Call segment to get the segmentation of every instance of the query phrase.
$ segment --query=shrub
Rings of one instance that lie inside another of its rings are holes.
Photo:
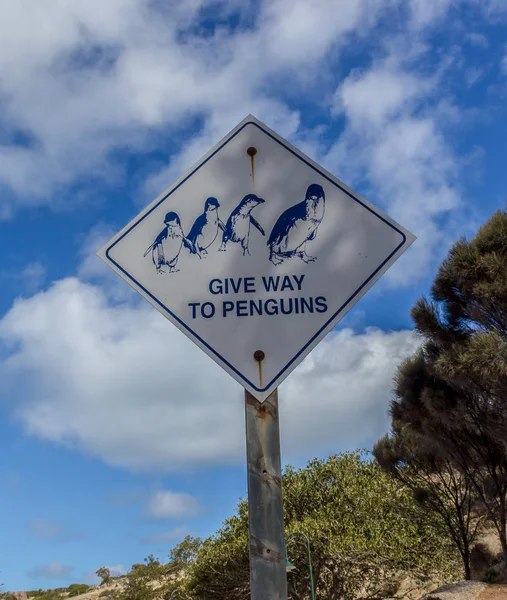
[[[96,575],[102,580],[100,585],[107,583],[110,579],[111,578],[110,573],[110,569],[106,567],[101,567],[96,571]]]
[[[494,584],[497,579],[499,574],[496,568],[492,567],[491,567],[486,570],[483,579],[484,582],[492,584],[493,582]]]
[[[68,588],[68,597],[72,597],[83,594],[90,590],[90,586],[83,584],[75,583],[77,584],[71,584]]]

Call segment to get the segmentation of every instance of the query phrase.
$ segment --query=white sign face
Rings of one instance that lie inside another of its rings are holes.
[[[106,244],[98,253],[112,268],[261,402],[273,391],[411,244],[415,237],[252,116],[248,116],[193,167]],[[253,357],[256,350],[265,353],[260,363]]]

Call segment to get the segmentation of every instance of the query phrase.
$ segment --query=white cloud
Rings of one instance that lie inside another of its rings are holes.
[[[504,75],[507,75],[507,45],[504,51],[504,55],[501,61],[501,69]]]
[[[187,120],[199,114],[206,118],[206,130],[214,131],[214,123],[222,123],[218,134],[223,135],[235,119],[256,108],[260,112],[276,103],[265,90],[267,79],[289,69],[293,80],[314,78],[315,62],[323,58],[332,46],[344,41],[347,35],[374,22],[386,5],[379,0],[352,0],[338,5],[331,0],[318,0],[310,11],[305,1],[276,0],[262,4],[254,28],[229,31],[219,28],[211,35],[201,36],[190,27],[199,24],[199,8],[212,4],[215,11],[252,12],[245,3],[200,1],[163,5],[142,0],[113,0],[105,5],[99,0],[63,3],[49,0],[43,10],[37,1],[18,2],[14,5],[4,0],[0,28],[3,50],[0,60],[0,82],[3,92],[3,115],[10,132],[22,131],[28,144],[2,146],[0,154],[0,181],[14,190],[26,205],[45,201],[56,186],[66,184],[83,173],[111,179],[119,175],[108,160],[109,152],[119,146],[143,149],[153,133],[165,127],[165,135],[175,135]]]
[[[29,299],[19,300],[0,323],[0,338],[7,356],[0,365],[0,383],[7,397],[12,397],[11,409],[27,433],[57,443],[80,448],[110,464],[136,470],[165,472],[186,468],[205,468],[213,464],[244,464],[244,408],[241,388],[203,353],[147,304],[110,304],[101,288],[67,278]],[[417,342],[410,331],[388,333],[370,329],[359,335],[347,329],[328,336],[281,387],[283,452],[285,461],[299,454],[312,454],[323,448],[342,449],[363,444],[383,434],[388,426],[386,412],[391,394],[392,376],[398,362],[415,349]]]
[[[90,230],[87,235],[83,237],[79,253],[80,262],[77,271],[77,275],[84,280],[105,279],[113,273],[103,261],[97,260],[96,251],[104,245],[116,232],[109,226],[103,223],[99,223]]]
[[[1,106],[7,135],[24,134],[27,144],[3,144],[0,150],[0,183],[10,192],[2,195],[4,205],[0,210],[4,218],[10,214],[13,202],[29,205],[50,202],[78,202],[78,193],[64,194],[67,185],[89,175],[115,184],[123,175],[113,156],[117,147],[140,153],[158,143],[161,135],[183,142],[166,166],[148,176],[139,193],[138,203],[143,206],[165,188],[250,111],[351,184],[366,180],[373,194],[366,194],[418,235],[419,240],[410,251],[412,270],[408,277],[402,261],[385,278],[393,284],[409,283],[426,273],[438,247],[444,247],[448,236],[441,223],[458,205],[458,162],[443,131],[448,121],[438,108],[453,104],[445,96],[443,68],[431,75],[418,73],[418,58],[424,63],[426,31],[464,3],[481,8],[483,14],[494,14],[497,2],[437,0],[362,0],[336,1],[274,0],[257,4],[207,0],[161,3],[144,0],[120,0],[65,3],[49,0],[41,10],[38,0],[28,0],[7,6],[7,0],[0,1],[5,18],[0,21],[0,36],[4,42],[0,65]],[[343,134],[326,153],[320,130],[306,131],[296,102],[288,104],[287,96],[303,97],[308,104],[341,112],[347,123]],[[340,68],[340,51],[358,45],[386,15],[393,28],[376,43],[371,66],[345,77],[330,102]],[[237,14],[249,27],[203,29],[201,9],[212,6],[217,15]],[[79,275],[87,279],[103,278],[104,270],[91,260],[83,260]],[[472,85],[479,73],[470,68],[465,76]],[[469,35],[471,43],[485,43],[477,32]]]
[[[149,500],[147,510],[147,514],[150,518],[163,520],[166,519],[177,519],[182,517],[195,515],[199,510],[199,504],[196,498],[187,493],[178,493],[167,490],[161,490],[152,494]]]
[[[466,35],[466,39],[473,45],[482,48],[489,48],[489,42],[486,36],[477,32],[473,32]]]
[[[16,382],[21,373],[30,374],[23,391],[24,401],[15,411],[29,432],[43,438],[80,447],[84,450],[103,457],[111,464],[127,466],[136,469],[176,469],[189,464],[208,464],[219,458],[234,461],[236,448],[241,444],[242,433],[234,427],[242,416],[241,395],[233,382],[186,338],[146,304],[136,307],[121,303],[112,310],[99,288],[69,278],[29,300],[19,300],[2,322],[0,336],[16,345],[22,340],[22,352],[15,352],[3,365],[4,384],[13,383],[12,393],[16,394]],[[216,403],[215,392],[218,388],[229,400],[237,395],[238,402]],[[222,440],[224,432],[232,432]]]
[[[435,261],[435,252],[445,250],[446,235],[444,218],[459,205],[460,195],[457,182],[459,169],[457,159],[445,139],[440,111],[452,112],[454,118],[459,118],[459,111],[448,102],[442,102],[441,82],[449,66],[446,60],[432,76],[418,74],[413,67],[424,48],[418,47],[416,38],[409,48],[402,39],[393,41],[385,58],[374,62],[369,68],[349,75],[336,90],[333,107],[344,116],[346,121],[344,133],[324,159],[326,166],[341,165],[352,182],[367,180],[370,200],[386,209],[387,213],[413,232],[419,238],[410,251],[410,260],[401,261],[388,272],[385,281],[398,285],[408,285],[427,273]]]
[[[142,543],[149,545],[162,545],[170,543],[174,543],[182,540],[185,536],[189,535],[189,531],[186,527],[182,526],[171,530],[165,531],[161,531],[153,532],[147,535],[142,539]]]
[[[22,269],[6,269],[0,272],[0,277],[9,279],[20,283],[25,293],[31,294],[39,290],[43,285],[46,280],[47,274],[47,268],[41,261],[37,260],[26,264]]]
[[[31,533],[35,536],[42,539],[54,541],[63,542],[74,540],[83,537],[82,534],[70,529],[61,523],[50,519],[39,518],[30,522],[28,527]]]
[[[465,83],[470,87],[471,87],[480,81],[484,77],[487,72],[487,69],[480,68],[476,67],[471,67],[464,72]]]
[[[420,29],[432,25],[446,14],[450,7],[457,6],[455,0],[409,0],[408,4],[411,14],[411,25],[417,29]]]
[[[393,376],[398,364],[417,349],[418,342],[411,331],[387,332],[370,327],[362,334],[356,334],[350,328],[329,335],[324,339],[285,383],[280,394],[282,446],[287,456],[307,457],[311,453],[319,454],[331,452],[335,449],[364,447],[370,444],[389,429],[387,407],[392,396]]]
[[[46,279],[47,274],[47,270],[46,266],[39,261],[34,261],[25,266],[25,267],[18,276],[25,282],[25,284],[31,293],[38,289],[42,286]]]
[[[42,578],[62,580],[68,579],[71,575],[73,571],[73,568],[58,561],[54,561],[39,567],[35,567],[28,572],[28,576],[32,578]]]
[[[476,0],[476,2],[490,17],[497,18],[502,16],[507,13],[507,6],[504,0],[484,0],[484,3],[480,0]]]
[[[410,11],[410,21],[412,26],[416,29],[421,29],[441,24],[444,18],[448,17],[452,20],[453,24],[459,24],[460,15],[458,11],[464,6],[468,9],[474,9],[484,17],[493,19],[497,18],[507,11],[507,6],[504,0],[406,0]]]
[[[399,9],[400,0],[317,0],[310,5],[306,0],[273,0],[256,5],[234,1],[199,0],[190,2],[153,3],[146,0],[112,0],[105,5],[99,0],[63,2],[48,0],[43,9],[37,0],[13,3],[3,0],[0,36],[4,42],[0,66],[3,113],[9,134],[24,133],[26,145],[3,145],[0,154],[0,180],[18,195],[17,201],[30,205],[50,201],[51,193],[84,174],[114,181],[121,176],[110,155],[118,147],[143,151],[163,130],[164,136],[178,137],[195,116],[203,117],[204,127],[171,165],[171,176],[188,167],[197,156],[248,112],[253,112],[284,135],[297,129],[298,115],[279,97],[294,89],[301,93],[311,86],[320,91],[308,99],[317,106],[326,100],[321,96],[332,79],[330,69],[320,67],[345,44],[358,43],[390,9]],[[416,32],[441,19],[452,4],[450,0],[410,0],[409,18]],[[212,5],[217,16],[235,14],[250,21],[251,27],[231,29],[219,27],[203,36],[200,9]],[[70,193],[67,202],[76,201]]]
[[[432,86],[431,81],[402,70],[400,66],[387,61],[381,64],[375,65],[367,72],[355,72],[346,78],[335,94],[335,110],[344,113],[355,128],[364,128],[366,134],[371,127],[384,126],[387,120],[398,115],[412,106],[415,99],[420,103],[427,95]]]
[[[124,565],[120,563],[121,564],[111,565],[106,565],[106,568],[108,568],[110,572],[111,576],[116,577],[126,574],[127,571]]]

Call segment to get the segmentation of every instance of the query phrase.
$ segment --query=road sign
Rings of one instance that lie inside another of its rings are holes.
[[[412,243],[414,236],[252,116],[248,116],[196,164],[107,243],[98,253],[112,268],[261,402],[273,391]],[[263,361],[253,359],[255,351],[262,351]]]

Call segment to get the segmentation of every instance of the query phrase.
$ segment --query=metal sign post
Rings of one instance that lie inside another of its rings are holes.
[[[277,388],[414,241],[416,237],[250,114],[183,175],[101,248],[97,254],[129,284],[245,388],[252,600],[287,600],[284,546]]]
[[[278,391],[276,388],[262,404],[245,389],[246,436],[248,480],[248,498],[251,600],[287,600],[287,594],[282,487],[278,401]]]

